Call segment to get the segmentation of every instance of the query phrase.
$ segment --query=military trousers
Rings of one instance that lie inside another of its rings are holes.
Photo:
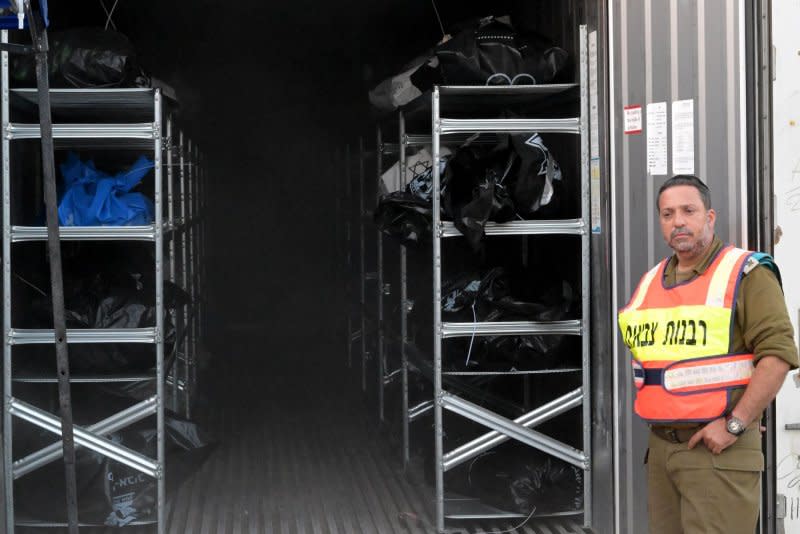
[[[754,534],[759,515],[761,476],[765,465],[761,445],[761,434],[757,425],[752,425],[733,444],[719,455],[713,455],[701,441],[694,449],[688,449],[688,436],[669,440],[650,431],[647,461],[649,534]]]

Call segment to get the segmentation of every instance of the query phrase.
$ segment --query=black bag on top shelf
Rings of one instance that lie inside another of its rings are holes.
[[[380,111],[391,111],[414,103],[435,85],[528,85],[561,82],[568,70],[569,54],[561,48],[550,45],[543,36],[530,32],[520,32],[515,29],[510,18],[489,16],[481,19],[472,19],[458,25],[433,48],[402,67],[399,73],[383,81],[370,91],[369,97],[373,106]]]
[[[520,34],[512,27],[511,20],[507,17],[489,17],[469,22],[451,38],[436,47],[435,54],[439,61],[439,70],[442,83],[449,85],[530,85],[548,83],[555,79],[567,62],[568,54],[562,48],[552,47],[542,50],[534,47],[534,41]],[[423,73],[416,77],[412,74],[412,80],[421,80]]]
[[[96,88],[143,86],[143,80],[139,78],[141,71],[136,60],[136,53],[133,45],[127,37],[121,33],[99,27],[86,27],[48,33],[49,45],[48,61],[50,83],[52,87]],[[35,86],[35,64],[31,56],[12,56],[12,76],[17,85]]]

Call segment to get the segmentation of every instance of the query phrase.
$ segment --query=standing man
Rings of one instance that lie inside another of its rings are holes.
[[[674,253],[644,274],[629,304],[619,312],[619,324],[624,340],[632,352],[636,393],[635,412],[651,426],[647,459],[650,534],[754,534],[758,522],[761,474],[764,464],[759,426],[762,413],[777,394],[789,369],[798,367],[798,357],[780,283],[780,272],[770,256],[724,245],[714,234],[715,211],[711,207],[709,188],[697,177],[681,175],[667,180],[658,191],[657,204],[662,235]]]

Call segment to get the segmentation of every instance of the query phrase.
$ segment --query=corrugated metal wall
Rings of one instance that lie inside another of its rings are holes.
[[[611,36],[612,40],[611,95],[613,229],[615,267],[613,271],[616,305],[624,305],[642,274],[652,265],[670,252],[663,242],[656,217],[655,195],[659,187],[673,171],[673,151],[671,103],[679,100],[694,99],[694,172],[708,183],[712,192],[712,203],[717,212],[716,232],[724,239],[744,246],[742,236],[746,234],[743,200],[745,142],[742,135],[744,116],[743,42],[744,44],[743,0],[619,0],[611,2]],[[647,435],[646,427],[632,414],[632,395],[629,356],[616,334],[617,446],[618,532],[631,533],[645,531],[646,510],[643,460]],[[668,174],[648,176],[646,112],[647,103],[666,102],[668,121]],[[642,105],[644,128],[642,134],[623,134],[623,106]]]

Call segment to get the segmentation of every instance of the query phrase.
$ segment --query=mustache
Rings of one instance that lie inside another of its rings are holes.
[[[689,230],[685,228],[677,228],[672,231],[670,235],[670,239],[674,238],[677,236],[693,236],[693,233]]]

